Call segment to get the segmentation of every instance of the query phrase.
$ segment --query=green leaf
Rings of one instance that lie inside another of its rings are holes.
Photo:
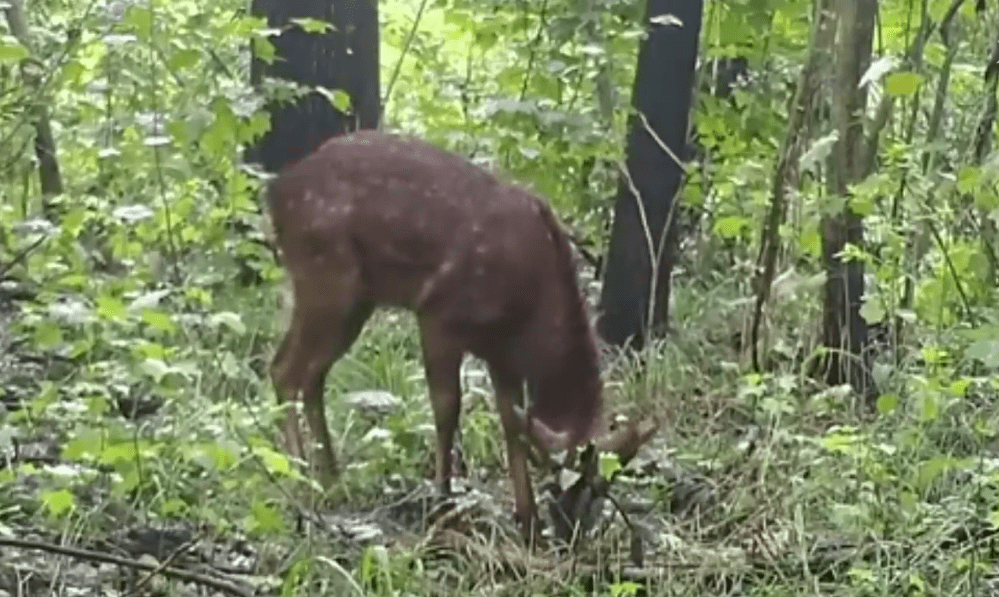
[[[748,218],[736,216],[723,217],[716,221],[714,228],[714,232],[722,238],[726,240],[736,238],[745,230],[749,228],[750,222]]]
[[[221,373],[225,376],[231,378],[238,378],[240,371],[239,364],[235,356],[231,352],[227,351],[222,355],[221,363],[219,368]]]
[[[70,210],[65,214],[60,223],[60,229],[71,238],[78,238],[83,228],[84,223],[89,219],[90,211],[83,208],[75,208]]]
[[[119,442],[104,445],[98,456],[98,463],[116,467],[123,463],[130,466],[136,459],[140,451],[140,446],[130,442]]]
[[[183,500],[179,498],[168,498],[161,503],[159,507],[159,515],[165,518],[168,518],[181,516],[188,512],[189,508],[188,504]]]
[[[999,367],[999,338],[994,339],[983,339],[972,343],[966,348],[964,353],[967,358],[977,360],[987,367],[995,369]]]
[[[288,475],[291,471],[290,462],[286,456],[267,447],[261,446],[253,447],[253,453],[261,459],[266,469],[273,474],[280,475]]]
[[[266,64],[270,65],[276,60],[276,48],[266,35],[266,30],[253,37],[252,49],[254,57]]]
[[[999,196],[991,186],[989,187],[983,188],[974,193],[974,203],[977,208],[990,212],[999,207]]]
[[[37,324],[34,329],[33,338],[34,344],[39,348],[43,350],[48,350],[64,344],[64,340],[60,327],[51,321],[42,321]]]
[[[120,27],[125,31],[129,31],[135,34],[137,38],[143,41],[148,41],[152,31],[153,23],[153,12],[137,5],[131,5],[126,11],[119,23]]]
[[[219,443],[211,443],[202,447],[199,451],[209,458],[211,466],[220,471],[225,471],[231,469],[236,463],[237,459],[237,455],[232,447]]]
[[[952,3],[952,0],[932,0],[929,5],[928,14],[931,22],[938,23],[941,21]]]
[[[42,491],[40,495],[40,500],[49,513],[55,518],[59,518],[71,511],[75,508],[75,497],[69,490],[65,489],[54,491]]]
[[[876,403],[877,413],[884,415],[892,413],[898,408],[899,398],[896,394],[885,394],[879,396]]]
[[[610,481],[615,473],[622,469],[618,455],[608,452],[604,452],[599,455],[599,460],[598,467],[600,476],[606,480]]]
[[[344,113],[350,113],[352,102],[348,93],[341,89],[330,89],[320,86],[316,86],[314,90],[327,98],[336,109]]]
[[[60,457],[65,460],[73,462],[77,462],[87,460],[87,457],[94,458],[100,453],[103,445],[103,438],[101,434],[95,430],[88,429],[84,429],[68,440],[64,445],[60,453]]]
[[[283,522],[281,517],[276,510],[261,500],[255,499],[251,504],[251,511],[249,519],[250,524],[247,525],[249,532],[265,533],[268,532],[281,531],[284,527]]]
[[[884,320],[886,315],[885,309],[884,309],[880,300],[874,299],[869,299],[864,301],[860,309],[860,314],[868,324],[875,324]]]
[[[184,48],[176,51],[171,55],[168,63],[173,71],[183,71],[194,67],[198,65],[201,58],[201,53],[198,49],[190,48]]]
[[[162,360],[158,359],[147,358],[140,363],[139,369],[142,373],[151,378],[157,383],[161,381],[163,377],[170,373],[170,369]]]
[[[15,64],[28,57],[30,54],[27,48],[20,43],[16,38],[10,35],[4,35],[0,37],[0,64]]]
[[[876,208],[874,195],[862,194],[856,194],[851,196],[848,202],[850,210],[855,214],[861,217],[867,217],[874,213]]]
[[[920,397],[920,405],[919,420],[924,423],[936,421],[939,416],[939,404],[935,396],[925,391]]]
[[[312,34],[324,34],[328,28],[332,32],[333,26],[329,23],[321,20],[305,17],[288,19],[290,22],[296,25],[306,32]]]
[[[631,582],[621,582],[610,585],[610,589],[611,597],[632,597],[638,594],[640,587],[637,583]]]
[[[209,319],[209,325],[216,329],[222,326],[229,328],[233,332],[238,335],[242,335],[246,333],[246,327],[238,314],[229,311],[214,313]]]
[[[916,484],[921,489],[925,489],[934,481],[940,477],[954,466],[954,462],[951,458],[937,457],[924,462],[920,464],[917,474]]]
[[[963,165],[958,169],[956,188],[961,193],[971,193],[974,189],[978,182],[979,168],[967,165]]]
[[[917,91],[923,79],[919,74],[910,72],[894,73],[886,77],[885,86],[885,92],[892,96],[899,97],[911,96]]]
[[[799,249],[806,255],[817,257],[821,255],[822,247],[821,236],[817,228],[810,228],[803,231],[799,239]]]
[[[166,334],[170,334],[176,331],[176,327],[173,322],[169,314],[161,311],[147,309],[142,313],[141,318],[144,323],[152,330]]]
[[[854,452],[854,446],[858,440],[857,436],[853,433],[847,432],[833,432],[821,439],[821,445],[827,450],[831,452],[845,454],[850,454]]]
[[[126,313],[126,309],[123,303],[116,298],[106,295],[99,295],[96,300],[97,305],[96,312],[105,319],[113,321],[122,319]]]

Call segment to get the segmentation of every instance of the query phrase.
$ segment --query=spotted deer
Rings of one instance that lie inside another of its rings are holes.
[[[302,402],[304,415],[316,444],[309,459],[297,414],[286,414],[282,430],[287,451],[317,466],[321,483],[328,488],[338,477],[338,461],[324,413],[323,388],[328,369],[350,349],[375,308],[383,306],[410,310],[417,317],[424,371],[436,429],[436,485],[439,493],[449,495],[454,435],[459,425],[461,398],[459,367],[466,353],[486,362],[504,435],[517,519],[529,538],[537,512],[527,466],[530,445],[549,451],[577,448],[601,430],[602,388],[595,340],[577,283],[570,244],[546,202],[499,179],[465,159],[419,140],[366,130],[332,138],[313,153],[280,173],[267,187],[268,205],[277,249],[292,290],[293,304],[289,326],[269,370],[280,403]],[[634,429],[622,429],[597,440],[598,448],[622,452],[633,451],[638,440]],[[523,408],[524,385],[531,405]]]

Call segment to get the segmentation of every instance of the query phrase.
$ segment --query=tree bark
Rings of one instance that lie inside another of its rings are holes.
[[[253,0],[251,10],[253,15],[267,18],[269,27],[283,29],[280,34],[270,38],[276,49],[276,60],[268,65],[254,55],[251,65],[251,83],[258,88],[266,75],[310,87],[321,86],[330,91],[343,90],[350,98],[351,110],[348,114],[333,106],[325,94],[312,90],[290,103],[268,101],[268,109],[271,114],[271,129],[247,152],[246,161],[260,163],[267,172],[276,172],[308,155],[327,139],[353,130],[378,128],[380,119],[379,38],[377,0]],[[308,33],[290,20],[305,17],[327,22],[333,26],[322,33]]]
[[[863,248],[863,221],[845,204],[837,214],[824,216],[821,223],[823,256],[827,275],[824,300],[824,345],[827,350],[824,364],[826,381],[830,384],[849,383],[857,393],[870,400],[878,395],[871,373],[871,357],[867,350],[867,324],[860,314],[864,289],[864,270],[862,261],[844,259],[842,253],[848,244]],[[848,198],[849,186],[862,180],[867,174],[868,149],[864,136],[863,120],[866,103],[866,87],[859,87],[859,80],[870,64],[877,0],[837,0],[836,80],[833,88],[832,123],[839,136],[831,155],[827,189],[832,197]]]
[[[676,157],[686,155],[689,115],[704,0],[647,0],[645,19],[649,34],[640,47],[632,98],[635,113],[630,117],[625,170],[620,177],[601,295],[597,331],[610,345],[641,350],[651,332],[664,329],[668,320],[670,279],[676,249],[674,207],[684,174],[683,164]]]

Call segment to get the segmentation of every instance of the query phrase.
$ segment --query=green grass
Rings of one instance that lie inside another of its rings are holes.
[[[738,585],[749,595],[895,595],[921,585],[926,594],[969,594],[971,583],[986,581],[974,561],[989,557],[986,544],[945,542],[958,524],[986,532],[994,503],[993,460],[985,456],[997,422],[994,380],[982,378],[960,383],[956,369],[942,365],[899,370],[883,391],[903,396],[895,410],[872,417],[832,391],[818,391],[791,358],[767,375],[748,374],[730,340],[743,324],[744,311],[731,308],[738,296],[721,285],[712,293],[680,283],[676,285],[672,337],[651,347],[644,375],[617,360],[606,377],[609,407],[632,414],[653,408],[666,423],[649,447],[653,460],[702,479],[709,498],[699,512],[677,517],[669,512],[676,488],[659,473],[615,486],[619,499],[647,499],[654,507],[638,518],[652,529],[658,546],[649,553],[650,595],[718,595]],[[212,328],[178,307],[168,315],[178,326],[166,364],[188,374],[170,374],[154,383],[129,366],[117,373],[103,364],[121,362],[113,353],[59,379],[59,391],[77,397],[91,412],[68,417],[40,395],[28,420],[14,420],[28,430],[54,425],[65,434],[64,458],[111,467],[111,476],[68,478],[39,473],[41,513],[51,527],[100,536],[126,520],[199,522],[223,536],[247,536],[265,552],[289,557],[296,573],[283,579],[310,594],[325,594],[345,578],[330,567],[333,557],[367,595],[505,594],[627,595],[630,584],[591,562],[626,561],[628,537],[618,522],[600,538],[585,543],[578,574],[512,558],[496,537],[474,535],[447,559],[406,533],[390,541],[387,550],[364,548],[314,525],[300,532],[294,523],[297,509],[311,507],[296,474],[273,445],[275,404],[268,378],[262,375],[282,329],[277,285],[220,294],[209,311],[239,313],[242,326]],[[326,391],[328,417],[345,469],[339,512],[372,514],[433,474],[434,435],[413,319],[408,313],[382,311],[375,315],[351,351],[331,370]],[[503,444],[485,374],[471,358],[465,368],[461,442],[470,475],[498,496],[506,518],[512,513]],[[162,396],[164,408],[135,424],[104,412],[85,389],[117,377],[132,393]],[[770,335],[791,346],[810,337],[814,298],[806,294],[782,304]],[[385,390],[401,398],[402,407],[386,417],[365,416],[344,405],[342,395],[358,390]],[[828,545],[840,545],[844,555],[830,583],[823,554]],[[958,400],[955,392],[968,386],[981,400]],[[133,353],[141,344],[125,333],[117,338]],[[70,509],[59,509],[66,489],[75,497]]]

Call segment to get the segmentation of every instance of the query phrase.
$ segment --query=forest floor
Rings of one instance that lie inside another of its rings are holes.
[[[64,323],[76,317],[88,332],[56,341],[36,321],[43,315],[23,300],[0,300],[0,595],[142,594],[451,595],[669,595],[912,594],[984,594],[997,590],[990,485],[996,461],[988,427],[999,420],[995,399],[943,404],[948,413],[931,422],[915,401],[912,414],[890,416],[857,406],[842,388],[821,388],[806,376],[799,355],[810,350],[814,296],[791,297],[771,322],[772,372],[755,375],[740,361],[732,340],[741,332],[744,303],[721,284],[714,290],[689,286],[678,276],[671,338],[651,348],[641,370],[609,360],[605,382],[611,410],[633,416],[654,410],[665,425],[612,482],[608,499],[587,502],[590,527],[571,550],[555,546],[529,553],[518,540],[502,439],[484,369],[474,360],[466,361],[456,494],[443,517],[432,492],[434,435],[413,321],[407,314],[381,312],[328,378],[327,408],[346,471],[331,508],[311,502],[314,494],[274,443],[274,400],[264,371],[281,326],[274,294],[255,290],[216,301],[210,312],[158,297],[172,327],[155,318],[98,325],[84,320],[80,306],[65,302],[43,314]],[[572,474],[533,471],[541,513],[573,481]],[[981,396],[995,391],[995,380],[967,378],[960,391]],[[34,325],[34,337],[19,335],[19,318]],[[936,388],[957,392],[940,380]],[[954,425],[961,418],[978,426]]]

